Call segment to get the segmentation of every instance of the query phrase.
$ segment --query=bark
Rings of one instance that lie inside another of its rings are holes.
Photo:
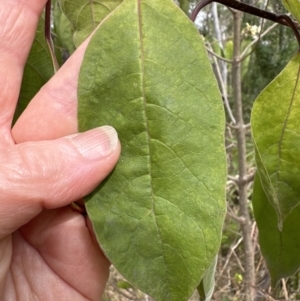
[[[255,276],[254,253],[251,234],[251,221],[248,208],[247,187],[247,180],[246,182],[247,174],[246,149],[246,144],[245,127],[243,115],[242,104],[241,81],[241,64],[240,60],[241,48],[241,27],[242,13],[238,11],[234,11],[233,14],[234,19],[233,54],[232,77],[232,82],[235,111],[236,127],[236,131],[238,154],[239,176],[238,186],[239,194],[240,216],[244,221],[241,225],[243,238],[244,258],[244,265],[245,271],[244,275],[245,293],[245,301],[253,301],[255,296]]]

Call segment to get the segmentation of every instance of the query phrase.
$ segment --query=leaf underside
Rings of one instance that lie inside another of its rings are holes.
[[[264,90],[258,97],[253,106],[251,119],[252,133],[256,151],[256,158],[258,170],[263,187],[269,201],[277,211],[279,228],[281,228],[284,220],[300,202],[300,162],[299,158],[300,146],[300,87],[299,82],[300,60],[300,55],[298,52],[284,69]]]
[[[64,13],[71,23],[73,27],[74,33],[74,43],[77,48],[91,33],[92,33],[102,20],[118,6],[123,0],[59,0],[62,9]]]
[[[224,113],[220,96],[203,43],[195,27],[171,0],[125,0],[101,25],[93,36],[87,49],[80,73],[78,93],[79,99],[79,126],[81,131],[107,124],[112,125],[117,129],[122,146],[122,154],[115,169],[108,179],[89,196],[86,205],[101,247],[114,265],[130,282],[159,301],[185,301],[194,291],[213,260],[219,248],[225,208],[226,161],[224,147]]]
[[[297,206],[288,217],[284,220],[282,230],[281,232],[278,228],[276,211],[270,203],[263,189],[258,175],[256,175],[253,194],[253,205],[255,218],[259,231],[259,236],[260,248],[265,260],[272,278],[272,287],[276,286],[280,279],[293,275],[300,268],[300,238],[299,233],[296,229],[300,229],[300,206]]]
[[[258,173],[256,177],[253,194],[253,206],[259,231],[261,249],[272,277],[273,286],[283,277],[291,276],[300,266],[299,248],[300,242],[296,229],[300,226],[299,222],[300,184],[300,162],[299,158],[300,148],[300,88],[299,83],[300,61],[300,55],[298,52],[284,69],[257,98],[253,107],[251,120],[253,140],[255,145]]]

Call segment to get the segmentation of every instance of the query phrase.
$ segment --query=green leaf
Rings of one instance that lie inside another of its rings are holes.
[[[131,284],[126,281],[123,281],[121,280],[117,282],[117,287],[121,289],[128,289],[133,288]]]
[[[178,0],[180,7],[184,12],[188,15],[190,5],[190,1],[188,0]]]
[[[211,265],[205,273],[203,278],[197,289],[199,293],[201,301],[210,301],[213,294],[214,289],[215,285],[215,277],[214,279],[217,262],[218,257],[216,256]]]
[[[300,238],[298,230],[300,227],[300,206],[297,206],[288,217],[284,220],[283,224],[282,231],[278,230],[276,212],[270,203],[263,189],[258,175],[256,175],[254,183],[253,200],[253,208],[255,217],[259,231],[259,236],[260,248],[270,272],[272,280],[272,285],[275,286],[281,278],[287,277],[292,275],[300,268]]]
[[[34,41],[28,58],[26,64],[24,71],[20,94],[17,106],[15,113],[14,120],[18,118],[27,106],[30,101],[41,88],[54,74],[54,69],[52,61],[50,52],[47,44],[45,40],[44,31],[44,18],[41,16],[38,26]]]
[[[69,54],[72,54],[75,50],[75,46],[73,40],[73,28],[71,23],[61,9],[58,2],[56,2],[54,8],[53,14],[54,22],[54,29],[56,36],[56,42],[55,44],[60,46],[64,48],[68,51]]]
[[[123,0],[59,0],[62,9],[64,13],[69,20],[72,24],[74,31],[74,43],[77,48],[90,34],[91,34],[101,21],[119,5]]]
[[[280,229],[282,226],[282,222],[300,202],[300,163],[299,159],[300,145],[300,123],[299,119],[300,109],[300,90],[299,81],[300,59],[300,53],[297,53],[294,57],[284,69],[264,90],[258,97],[253,106],[251,121],[253,138],[256,150],[256,158],[258,170],[263,186],[269,201],[276,210],[278,217],[278,222]]]
[[[298,0],[282,0],[283,4],[288,11],[296,18],[299,23],[300,21],[300,4]]]
[[[225,53],[225,58],[229,60],[232,60],[233,54],[233,41],[234,40],[230,39],[226,42],[225,46],[224,55]]]
[[[202,40],[194,26],[172,0],[125,0],[101,25],[94,34],[86,51],[79,78],[79,127],[81,131],[107,124],[114,126],[118,131],[122,146],[121,157],[113,173],[88,199],[86,206],[102,249],[118,270],[132,284],[159,301],[186,301],[196,288],[219,250],[225,206],[226,161],[224,147],[224,111],[217,85]]]

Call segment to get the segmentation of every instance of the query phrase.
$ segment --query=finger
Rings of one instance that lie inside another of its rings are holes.
[[[7,149],[2,149],[0,161],[1,170],[0,179],[0,238],[12,232],[30,220],[44,209],[53,209],[65,206],[85,196],[95,189],[99,184],[111,171],[117,162],[120,152],[120,145],[115,131],[112,127],[106,126],[83,133],[51,141],[31,142],[26,142]]]
[[[78,79],[81,63],[83,59],[84,53],[89,41],[89,39],[83,43],[54,76],[36,95],[31,101],[26,109],[16,123],[12,131],[13,136],[16,143],[24,142],[29,140],[54,139],[77,132],[78,131],[77,112],[77,93]]]
[[[77,85],[80,66],[85,50],[85,45],[82,45],[68,60],[56,74],[39,92],[31,101],[26,109],[16,123],[12,131],[15,142],[19,143],[30,140],[53,139],[77,132]],[[27,131],[23,131],[25,127]]]
[[[12,120],[17,100],[22,78],[23,70],[35,33],[39,17],[46,2],[46,0],[28,0],[26,1],[6,0],[4,1],[0,1],[0,49],[0,81],[1,85],[0,94],[0,105],[1,109],[0,114],[0,135],[8,140]]]

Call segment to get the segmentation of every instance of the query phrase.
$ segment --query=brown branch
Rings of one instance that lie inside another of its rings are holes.
[[[48,0],[46,4],[45,11],[45,23],[44,31],[45,39],[49,49],[53,65],[54,70],[55,72],[59,69],[59,65],[56,58],[54,47],[51,35],[51,11],[52,9],[51,0]]]
[[[226,6],[255,16],[260,17],[291,28],[293,31],[298,43],[300,49],[300,35],[298,31],[300,29],[299,24],[291,20],[288,15],[280,15],[272,13],[238,1],[234,0],[201,0],[197,5],[191,15],[190,19],[194,22],[198,14],[202,8],[209,4],[213,2],[217,2]]]

